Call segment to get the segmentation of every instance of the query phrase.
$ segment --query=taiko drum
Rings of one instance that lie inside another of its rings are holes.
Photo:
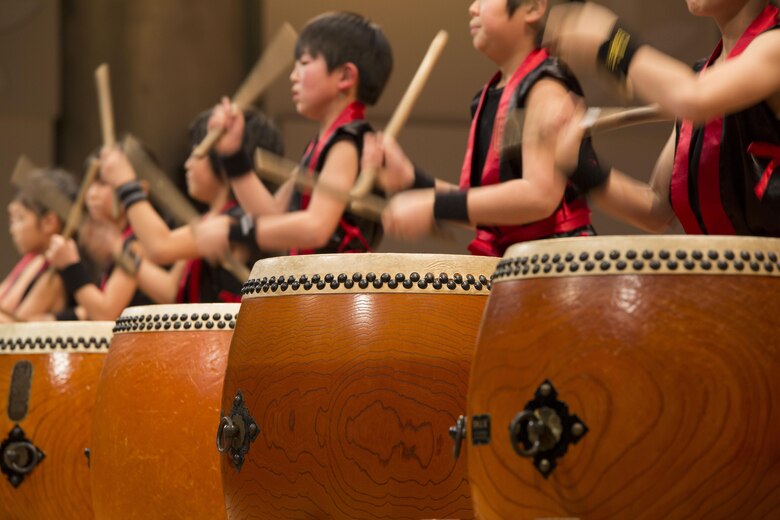
[[[331,518],[372,519],[471,518],[472,512],[464,460],[455,460],[448,429],[465,409],[466,386],[479,322],[490,287],[489,278],[498,259],[427,255],[364,254],[280,258],[258,261],[244,289],[245,293],[229,357],[222,402],[223,417],[217,432],[217,448],[223,452],[222,473],[228,518]]]
[[[112,344],[99,383],[92,428],[91,478],[95,513],[98,519],[225,518],[220,478],[219,458],[214,449],[214,423],[219,420],[219,405],[228,350],[239,304],[180,304],[127,308],[116,323]]]
[[[0,519],[83,519],[92,517],[88,461],[85,451],[90,445],[90,424],[99,375],[111,340],[112,322],[43,322],[0,325],[0,401],[3,405],[0,428]]]
[[[780,395],[780,263],[780,239],[678,236],[674,237],[607,237],[542,241],[513,246],[498,266],[478,341],[470,381],[464,448],[468,453],[469,475],[476,514],[485,519],[560,517],[599,519],[624,518],[780,518],[780,414],[776,413]]]

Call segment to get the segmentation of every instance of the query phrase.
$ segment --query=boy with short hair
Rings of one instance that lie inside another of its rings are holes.
[[[473,105],[473,120],[459,186],[431,179],[415,168],[393,139],[380,146],[381,139],[367,139],[365,167],[386,165],[380,173],[380,182],[387,191],[408,190],[393,197],[383,215],[385,230],[402,238],[415,239],[431,232],[436,220],[446,220],[475,225],[477,234],[468,249],[475,255],[501,256],[509,245],[517,242],[561,236],[594,235],[586,202],[567,182],[566,176],[554,167],[554,153],[556,138],[548,107],[570,101],[570,94],[582,95],[579,84],[569,71],[536,44],[547,7],[547,0],[474,0],[469,9],[471,20],[470,26],[474,47],[497,65],[500,70],[483,89]],[[515,132],[507,131],[510,125],[517,124],[516,109],[525,110],[521,148]]]
[[[364,134],[371,129],[365,119],[365,107],[377,103],[392,70],[392,51],[380,27],[357,14],[336,12],[323,14],[309,21],[300,33],[296,46],[296,64],[291,76],[293,101],[299,114],[320,123],[318,135],[308,146],[301,161],[302,166],[332,187],[348,192],[357,178]],[[226,129],[216,147],[240,204],[255,219],[243,227],[243,234],[253,236],[261,249],[269,251],[288,250],[290,254],[364,252],[371,251],[381,237],[381,225],[349,213],[345,203],[315,189],[310,195],[294,194],[290,203],[270,194],[252,172],[251,157],[238,148],[243,124],[240,112],[226,100],[216,108],[209,127]],[[212,228],[209,232],[201,229],[198,234],[201,253],[210,256],[224,249],[228,234],[228,223],[224,220],[205,225]]]
[[[780,236],[780,64],[780,11],[775,3],[765,0],[687,0],[692,15],[713,17],[723,37],[709,60],[697,67],[700,72],[638,41],[637,37],[619,23],[613,12],[595,4],[555,9],[546,37],[566,59],[578,59],[594,65],[598,62],[622,82],[630,81],[635,95],[645,101],[657,103],[663,111],[680,119],[659,157],[649,184],[636,181],[614,169],[590,180],[595,201],[608,212],[649,231],[661,232],[677,217],[688,234]],[[557,162],[563,166],[574,164],[581,132],[579,117],[572,117],[562,133]]]

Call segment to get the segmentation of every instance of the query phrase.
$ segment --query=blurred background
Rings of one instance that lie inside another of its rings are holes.
[[[496,67],[471,47],[467,0],[0,0],[0,172],[5,176],[0,195],[0,205],[5,208],[14,193],[9,180],[16,160],[22,153],[39,165],[62,165],[80,178],[85,157],[101,143],[93,70],[102,62],[109,63],[117,134],[133,133],[151,148],[168,174],[182,186],[182,164],[189,153],[188,124],[198,113],[235,91],[279,26],[286,20],[299,29],[309,18],[329,10],[358,11],[381,25],[394,47],[395,69],[380,104],[369,110],[368,117],[378,129],[384,126],[398,103],[437,30],[447,29],[451,39],[399,140],[413,160],[433,175],[455,181],[459,176],[470,119],[469,104],[476,91],[493,75]],[[616,11],[627,23],[657,48],[689,63],[708,55],[717,41],[717,31],[710,21],[691,17],[683,0],[627,1],[612,0],[601,2]],[[600,155],[638,178],[647,179],[660,149],[672,130],[671,124],[653,124],[597,136],[596,145]],[[316,127],[296,114],[290,99],[289,81],[283,76],[257,104],[274,119],[284,134],[287,156],[297,161]],[[464,253],[470,235],[464,234],[454,243],[433,239],[409,245],[385,238],[379,251]],[[589,105],[618,106],[626,104],[603,77],[581,76]],[[18,257],[7,232],[8,217],[4,209],[0,221],[0,271],[7,272]],[[600,234],[622,234],[639,232],[596,213],[593,221]]]

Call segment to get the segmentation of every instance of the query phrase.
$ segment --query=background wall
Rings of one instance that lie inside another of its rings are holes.
[[[368,114],[378,128],[387,122],[437,30],[446,29],[450,35],[449,44],[399,140],[412,158],[433,174],[455,181],[460,170],[469,122],[469,104],[473,95],[494,71],[494,66],[472,48],[468,28],[468,0],[125,0],[0,0],[0,169],[8,179],[16,158],[23,152],[40,164],[60,163],[80,175],[82,160],[100,141],[93,72],[100,62],[110,63],[117,132],[130,131],[146,142],[156,153],[165,170],[177,179],[189,146],[186,129],[194,115],[236,89],[266,41],[284,20],[298,28],[313,16],[329,9],[361,12],[383,26],[393,46],[396,66],[381,103]],[[659,0],[652,2],[605,1],[654,45],[690,63],[710,52],[718,36],[710,22],[690,16],[681,0]],[[605,134],[595,144],[605,159],[645,179],[672,126],[654,125]],[[296,160],[317,128],[295,114],[289,95],[289,82],[285,78],[276,83],[259,104],[278,121],[285,135],[287,155]],[[382,251],[422,251],[463,253],[469,236],[463,235],[453,244],[432,239],[420,244],[405,244],[385,239]],[[582,76],[588,103],[608,106],[622,104],[609,84],[598,77]],[[6,232],[7,216],[0,217],[0,270],[6,273],[17,257]],[[636,231],[596,214],[595,223],[601,233],[612,234]],[[0,191],[0,202],[4,207],[12,193],[9,188]]]

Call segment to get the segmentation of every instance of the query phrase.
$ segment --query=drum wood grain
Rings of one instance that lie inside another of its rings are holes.
[[[448,430],[465,409],[465,395],[476,332],[487,297],[411,294],[335,294],[326,296],[306,295],[244,300],[231,349],[223,399],[223,410],[229,409],[237,388],[244,393],[246,405],[260,426],[260,434],[250,449],[240,474],[224,458],[222,467],[228,518],[359,518],[372,519],[473,518],[464,458],[454,460]]]
[[[780,339],[778,326],[780,313],[780,278],[735,276],[650,276],[628,275],[516,280],[494,285],[478,341],[469,389],[469,415],[491,413],[492,437],[490,445],[467,447],[474,506],[480,518],[490,519],[554,517],[609,518],[780,518]],[[588,425],[589,432],[578,444],[572,445],[546,480],[529,460],[518,456],[510,446],[508,425],[546,378],[553,382],[561,400]]]

